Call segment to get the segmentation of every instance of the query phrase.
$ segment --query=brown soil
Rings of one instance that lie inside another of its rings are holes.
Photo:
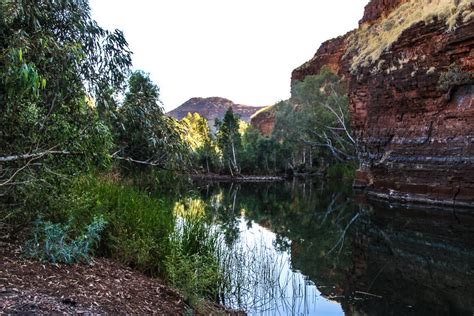
[[[21,248],[9,243],[0,242],[0,315],[11,314],[65,314],[154,314],[177,315],[192,313],[192,309],[185,303],[182,296],[177,292],[164,285],[162,281],[148,277],[105,258],[95,258],[91,264],[57,265],[28,260],[21,256]],[[210,314],[225,314],[229,312],[209,303],[201,313]]]

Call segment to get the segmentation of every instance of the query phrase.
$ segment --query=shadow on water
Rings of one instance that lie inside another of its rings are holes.
[[[206,204],[206,216],[222,228],[226,246],[236,255],[225,263],[231,273],[232,285],[222,290],[221,302],[230,307],[244,309],[251,314],[346,315],[472,315],[474,311],[474,213],[435,209],[406,209],[387,204],[369,203],[353,193],[350,187],[342,183],[296,182],[281,183],[231,183],[197,184],[200,197]]]

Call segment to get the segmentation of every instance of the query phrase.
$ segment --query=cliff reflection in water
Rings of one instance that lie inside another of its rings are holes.
[[[356,291],[362,291],[379,295],[381,299],[374,299],[358,302],[353,302],[345,298],[341,300],[344,310],[351,314],[355,311],[373,315],[404,315],[408,314],[425,315],[473,315],[474,308],[474,214],[456,212],[452,210],[412,209],[393,208],[383,205],[364,206],[367,210],[358,222],[351,233],[352,263],[351,269],[342,288],[342,293],[346,296]]]
[[[291,269],[300,272],[315,284],[322,296],[340,304],[345,315],[472,315],[474,308],[474,214],[457,210],[403,209],[384,204],[371,204],[357,199],[349,188],[341,183],[317,183],[291,182],[287,183],[255,184],[199,184],[202,199],[209,205],[208,212],[223,228],[226,233],[226,243],[235,243],[243,233],[239,228],[239,222],[244,219],[248,226],[257,225],[267,228],[276,234],[273,245],[277,251],[289,253]],[[312,314],[311,305],[304,313]],[[334,313],[340,313],[340,306]]]

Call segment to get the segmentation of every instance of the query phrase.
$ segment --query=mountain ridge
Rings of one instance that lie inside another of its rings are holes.
[[[224,117],[225,113],[229,107],[232,107],[234,113],[239,115],[242,121],[249,123],[252,115],[264,107],[262,106],[252,106],[240,104],[237,104],[230,100],[222,97],[193,97],[188,100],[176,108],[168,112],[166,114],[179,120],[185,117],[189,113],[197,113],[208,120],[211,130],[214,130],[214,122],[216,118],[221,119]]]

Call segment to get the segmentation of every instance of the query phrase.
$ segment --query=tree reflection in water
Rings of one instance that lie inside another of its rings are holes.
[[[404,209],[382,204],[370,204],[355,197],[350,187],[341,183],[295,181],[286,183],[252,184],[199,184],[200,199],[206,202],[206,216],[224,231],[226,247],[232,250],[225,263],[229,276],[229,286],[222,290],[221,300],[225,305],[246,309],[249,313],[284,314],[335,314],[388,315],[411,314],[417,315],[472,314],[474,307],[474,215],[459,210],[454,216],[452,210]],[[332,305],[328,300],[339,303]]]

